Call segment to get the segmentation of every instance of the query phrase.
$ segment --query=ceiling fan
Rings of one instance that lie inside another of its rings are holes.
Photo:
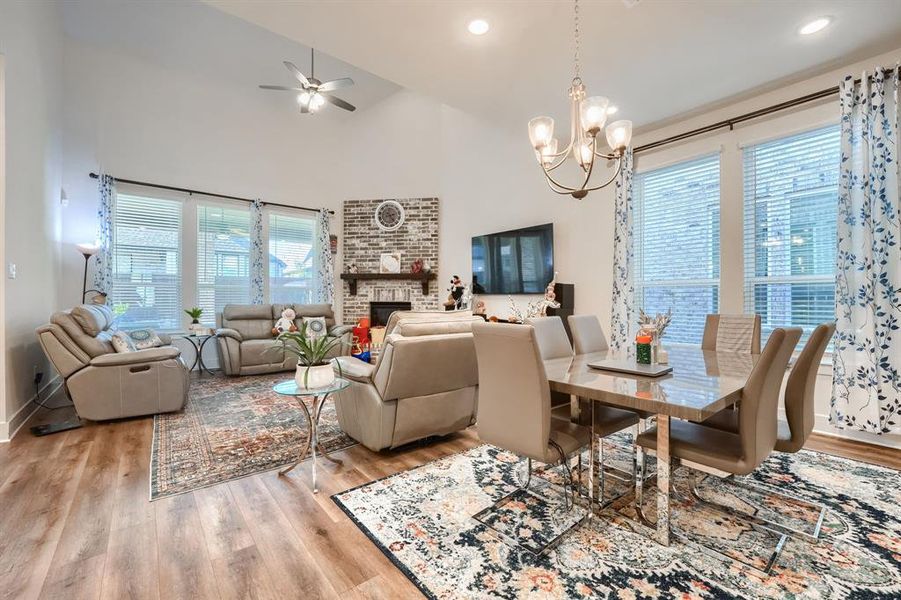
[[[260,85],[260,89],[297,92],[297,100],[302,113],[315,113],[328,102],[347,111],[354,111],[356,107],[331,93],[336,90],[354,85],[352,78],[341,78],[329,81],[322,82],[314,77],[314,50],[311,48],[311,72],[309,78],[304,75],[293,62],[283,61],[285,66],[299,82],[301,87],[290,87],[271,85]]]

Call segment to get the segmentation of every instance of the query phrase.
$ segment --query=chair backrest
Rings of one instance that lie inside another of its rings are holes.
[[[443,323],[461,321],[471,321],[474,315],[469,311],[411,311],[394,311],[389,317],[385,327],[385,336],[394,333],[396,328],[404,323],[437,322]]]
[[[601,326],[599,319],[594,315],[569,315],[568,321],[576,354],[586,354],[608,350],[608,343]]]
[[[525,319],[525,324],[533,326],[542,360],[548,360],[558,358],[569,357],[573,356],[573,349],[565,330],[562,319],[558,316],[548,316],[544,317],[533,317]]]
[[[753,314],[732,315],[714,314],[708,314],[706,318],[702,341],[702,349],[709,350],[744,352],[759,354],[761,345],[761,319],[759,315]]]
[[[115,319],[110,308],[104,305],[81,305],[67,311],[58,311],[51,316],[50,323],[39,327],[36,331],[40,343],[46,355],[63,378],[68,377],[88,364],[92,358],[115,352],[111,342],[111,327]]]
[[[536,458],[545,456],[550,434],[551,404],[549,386],[534,327],[527,325],[476,323],[472,326],[477,356],[479,378],[478,434],[483,441],[520,455]]]
[[[799,355],[789,375],[784,394],[785,411],[791,435],[789,439],[778,439],[775,446],[776,450],[783,452],[796,452],[801,449],[813,430],[815,420],[814,397],[817,373],[822,358],[835,330],[835,323],[830,323],[817,326]]]
[[[228,304],[223,307],[221,318],[221,327],[237,330],[244,339],[269,339],[273,338],[272,329],[276,321],[280,318],[284,309],[289,308],[293,309],[296,315],[295,324],[299,328],[304,317],[325,317],[327,328],[335,325],[334,311],[329,304]]]
[[[771,334],[742,391],[739,415],[739,433],[743,450],[744,460],[755,468],[771,453],[775,446],[778,428],[777,415],[779,394],[786,369],[792,353],[802,333],[802,328],[776,328]]]

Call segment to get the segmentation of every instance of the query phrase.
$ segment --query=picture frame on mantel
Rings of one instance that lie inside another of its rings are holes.
[[[391,253],[383,253],[380,255],[379,268],[379,273],[384,274],[396,274],[401,272],[401,252],[393,252]]]

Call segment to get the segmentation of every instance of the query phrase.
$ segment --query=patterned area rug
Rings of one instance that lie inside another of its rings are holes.
[[[306,442],[309,433],[305,417],[295,398],[279,395],[272,391],[273,385],[290,378],[291,372],[267,375],[227,378],[221,375],[200,377],[192,381],[189,400],[183,412],[155,416],[151,461],[150,500],[154,500],[281,467],[294,461]],[[336,451],[357,444],[339,428],[333,400],[329,398],[321,413],[319,431],[321,443],[328,452]],[[305,398],[308,408],[312,409],[312,399]]]
[[[768,576],[743,564],[710,555],[696,543],[676,542],[664,549],[633,529],[628,499],[563,538],[563,542],[543,557],[510,546],[472,516],[516,489],[514,474],[519,464],[514,455],[484,445],[333,496],[334,501],[406,575],[429,598],[453,599],[489,597],[514,598],[615,598],[621,600],[652,598],[901,598],[901,472],[817,453],[775,454],[746,482],[791,492],[802,499],[819,500],[828,507],[818,544],[796,537],[788,539]],[[758,567],[771,556],[779,536],[692,500],[687,491],[686,468],[674,472],[674,485],[685,494],[673,497],[672,528],[718,552]],[[819,515],[770,493],[747,493],[739,486],[708,477],[699,488],[702,497],[745,510],[781,515],[791,526],[804,527]],[[498,521],[505,525],[507,538],[549,539],[556,524],[530,505],[544,500],[517,496],[504,507]],[[552,481],[557,475],[545,473],[540,478]]]

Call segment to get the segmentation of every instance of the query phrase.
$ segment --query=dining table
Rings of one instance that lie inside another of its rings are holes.
[[[716,413],[737,403],[759,355],[739,352],[705,350],[689,346],[673,346],[668,350],[670,373],[655,377],[598,369],[589,364],[610,359],[635,362],[634,348],[610,350],[543,361],[551,390],[592,401],[591,408],[596,403],[656,415],[656,522],[645,518],[642,506],[644,479],[642,472],[636,477],[635,508],[638,519],[651,527],[650,535],[663,546],[670,545],[670,497],[671,485],[670,440],[670,420],[674,418],[697,422],[702,422]],[[591,447],[587,476],[590,519],[594,512],[594,467],[596,438],[592,421]]]

